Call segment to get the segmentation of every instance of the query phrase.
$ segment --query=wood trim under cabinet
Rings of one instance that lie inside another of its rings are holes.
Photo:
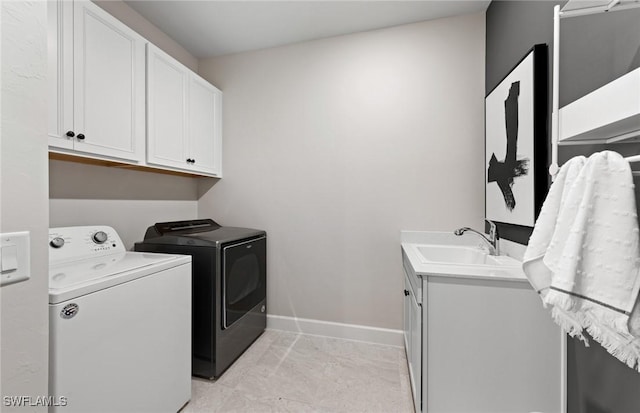
[[[49,151],[49,160],[72,162],[97,166],[111,167],[125,169],[154,173],[186,177],[199,178],[205,177],[206,178],[214,178],[216,177],[197,174],[187,173],[163,169],[147,166],[134,165],[106,160],[67,154]]]

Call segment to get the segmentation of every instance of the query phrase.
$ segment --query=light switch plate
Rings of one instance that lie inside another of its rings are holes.
[[[30,235],[28,231],[22,232],[6,233],[0,234],[0,285],[2,286],[30,279]]]

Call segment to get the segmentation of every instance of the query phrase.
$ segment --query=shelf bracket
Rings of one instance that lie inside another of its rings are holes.
[[[560,37],[560,6],[556,5],[554,8],[554,31],[552,81],[552,115],[551,138],[551,163],[549,167],[549,171],[552,181],[554,181],[559,169],[558,160],[559,118],[559,71]]]

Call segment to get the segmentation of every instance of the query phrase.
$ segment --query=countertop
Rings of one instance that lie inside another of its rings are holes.
[[[471,234],[460,236],[456,236],[451,232],[423,231],[401,231],[401,243],[404,265],[410,264],[414,274],[424,279],[429,276],[448,277],[502,281],[510,281],[529,282],[521,269],[521,261],[515,258],[501,255],[498,259],[504,262],[504,266],[491,266],[460,264],[446,264],[426,263],[421,259],[413,246],[418,245],[454,245],[482,249],[484,244],[479,237]]]

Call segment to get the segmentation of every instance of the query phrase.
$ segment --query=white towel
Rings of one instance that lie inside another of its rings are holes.
[[[568,191],[582,169],[586,161],[585,156],[577,156],[566,162],[560,169],[553,183],[550,188],[541,210],[528,244],[523,261],[523,268],[533,288],[544,298],[551,284],[552,273],[543,260],[555,231],[559,212]]]
[[[631,334],[639,324],[640,311],[634,309],[640,287],[640,246],[633,180],[629,164],[618,153],[606,151],[592,155],[587,161],[574,158],[560,170],[565,171],[552,186],[537,222],[524,258],[523,269],[545,303],[551,305],[553,318],[565,331],[586,341],[581,333],[584,328],[612,354],[631,367],[640,370],[640,341]]]
[[[544,258],[548,251],[558,223],[558,216],[562,207],[564,207],[569,190],[583,168],[586,161],[585,156],[576,156],[568,161],[562,166],[550,188],[531,236],[523,260],[523,269],[531,284],[540,295],[543,301],[543,305],[547,307],[544,299],[548,292],[551,285],[553,273],[545,262]],[[552,313],[554,319],[572,337],[576,336],[588,345],[587,341],[582,334],[582,324],[578,319],[578,315],[559,309],[555,309]]]

